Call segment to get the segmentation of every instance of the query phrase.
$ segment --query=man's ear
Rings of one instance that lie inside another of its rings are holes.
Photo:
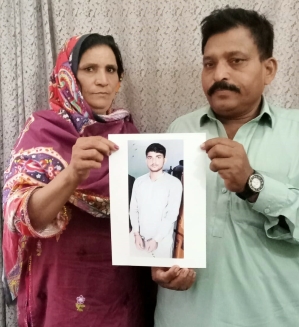
[[[167,158],[165,156],[164,159],[164,166],[167,161]]]
[[[263,64],[264,64],[265,72],[265,78],[264,83],[265,85],[269,85],[275,77],[277,70],[278,65],[276,59],[273,57],[266,59]]]

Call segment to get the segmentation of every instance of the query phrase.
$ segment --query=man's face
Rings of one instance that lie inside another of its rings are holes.
[[[146,159],[146,162],[148,167],[151,172],[157,172],[162,170],[165,162],[165,158],[163,154],[154,152],[148,152]]]
[[[271,82],[267,77],[267,71],[265,61],[260,61],[258,49],[253,39],[249,30],[243,27],[238,27],[223,33],[217,34],[209,38],[204,49],[202,80],[203,89],[213,111],[218,115],[227,118],[237,118],[258,107],[265,85]],[[221,90],[221,84],[217,86],[218,82],[224,82],[224,84],[231,86],[231,90]]]

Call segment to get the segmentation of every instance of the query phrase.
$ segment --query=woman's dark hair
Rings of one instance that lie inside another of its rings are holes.
[[[166,155],[166,148],[162,145],[158,143],[154,143],[150,145],[149,145],[146,150],[146,155],[150,152],[154,152],[163,154],[164,158]]]
[[[203,19],[201,23],[202,41],[202,54],[204,53],[204,49],[209,38],[217,34],[226,32],[231,29],[239,27],[243,27],[249,30],[258,49],[260,60],[264,60],[268,58],[272,57],[273,51],[274,33],[273,26],[264,15],[259,15],[256,11],[239,8],[234,8],[226,7],[224,8],[215,10],[208,16]]]
[[[72,69],[75,75],[77,74],[78,65],[79,65],[82,56],[87,50],[97,46],[104,45],[110,47],[114,54],[116,59],[117,65],[118,67],[117,72],[119,79],[121,78],[124,72],[122,57],[119,49],[117,44],[115,43],[114,39],[111,35],[107,35],[105,36],[95,33],[92,34],[81,36],[81,40],[79,40],[75,47],[73,51],[73,61],[75,61],[74,55],[75,57],[76,55],[76,50],[78,51],[77,64],[73,65]]]

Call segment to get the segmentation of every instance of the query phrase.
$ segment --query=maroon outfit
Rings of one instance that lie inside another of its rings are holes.
[[[111,244],[109,219],[98,219],[73,206],[71,214],[72,218],[66,229],[57,242],[55,238],[41,239],[41,256],[37,255],[37,239],[31,238],[28,243],[28,249],[31,248],[31,270],[24,269],[18,297],[19,326],[26,326],[25,320],[32,322],[28,326],[51,327],[72,327],[76,326],[93,327],[103,326],[108,327],[136,327],[151,326],[151,317],[153,309],[149,290],[150,284],[150,274],[148,268],[115,266],[111,266]],[[77,299],[81,295],[85,298],[83,311],[78,311],[76,307]]]
[[[88,178],[80,184],[56,218],[46,229],[39,231],[33,230],[27,210],[28,199],[37,188],[43,187],[54,179],[70,163],[72,148],[79,137],[100,136],[107,138],[108,134],[138,133],[126,109],[114,110],[110,115],[96,118],[83,98],[71,69],[72,50],[79,39],[75,37],[68,42],[60,53],[50,81],[50,110],[40,111],[30,117],[13,150],[9,166],[5,173],[5,183],[3,193],[4,220],[3,251],[5,274],[12,300],[18,296],[18,321],[20,327],[71,327],[78,326],[131,327],[152,326],[154,287],[151,281],[149,268],[112,266],[111,261],[110,209],[109,204],[109,174],[108,159],[105,158],[100,169],[92,169]]]

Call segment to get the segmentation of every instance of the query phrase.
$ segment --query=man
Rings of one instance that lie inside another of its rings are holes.
[[[269,105],[262,95],[265,85],[271,84],[277,69],[277,61],[272,57],[273,43],[273,27],[266,18],[253,11],[227,8],[214,11],[202,21],[202,45],[203,59],[202,86],[209,103],[206,107],[177,119],[169,128],[169,132],[206,132],[208,140],[200,146],[210,159],[207,174],[207,268],[199,270],[195,281],[195,271],[174,267],[170,269],[152,268],[152,276],[163,288],[159,287],[155,319],[155,327],[198,327],[293,327],[299,324],[299,165],[299,114],[297,110],[286,110]],[[187,292],[173,291],[190,288]]]
[[[183,172],[183,160],[179,160],[179,165],[175,166],[173,169],[172,175],[180,180],[181,180]]]
[[[133,255],[171,258],[173,250],[173,239],[174,225],[178,216],[182,193],[182,185],[180,181],[167,173],[163,173],[163,167],[166,161],[166,150],[164,146],[158,143],[153,143],[146,148],[146,162],[150,172],[136,179],[133,188],[130,209],[130,216],[135,245],[131,251]]]

